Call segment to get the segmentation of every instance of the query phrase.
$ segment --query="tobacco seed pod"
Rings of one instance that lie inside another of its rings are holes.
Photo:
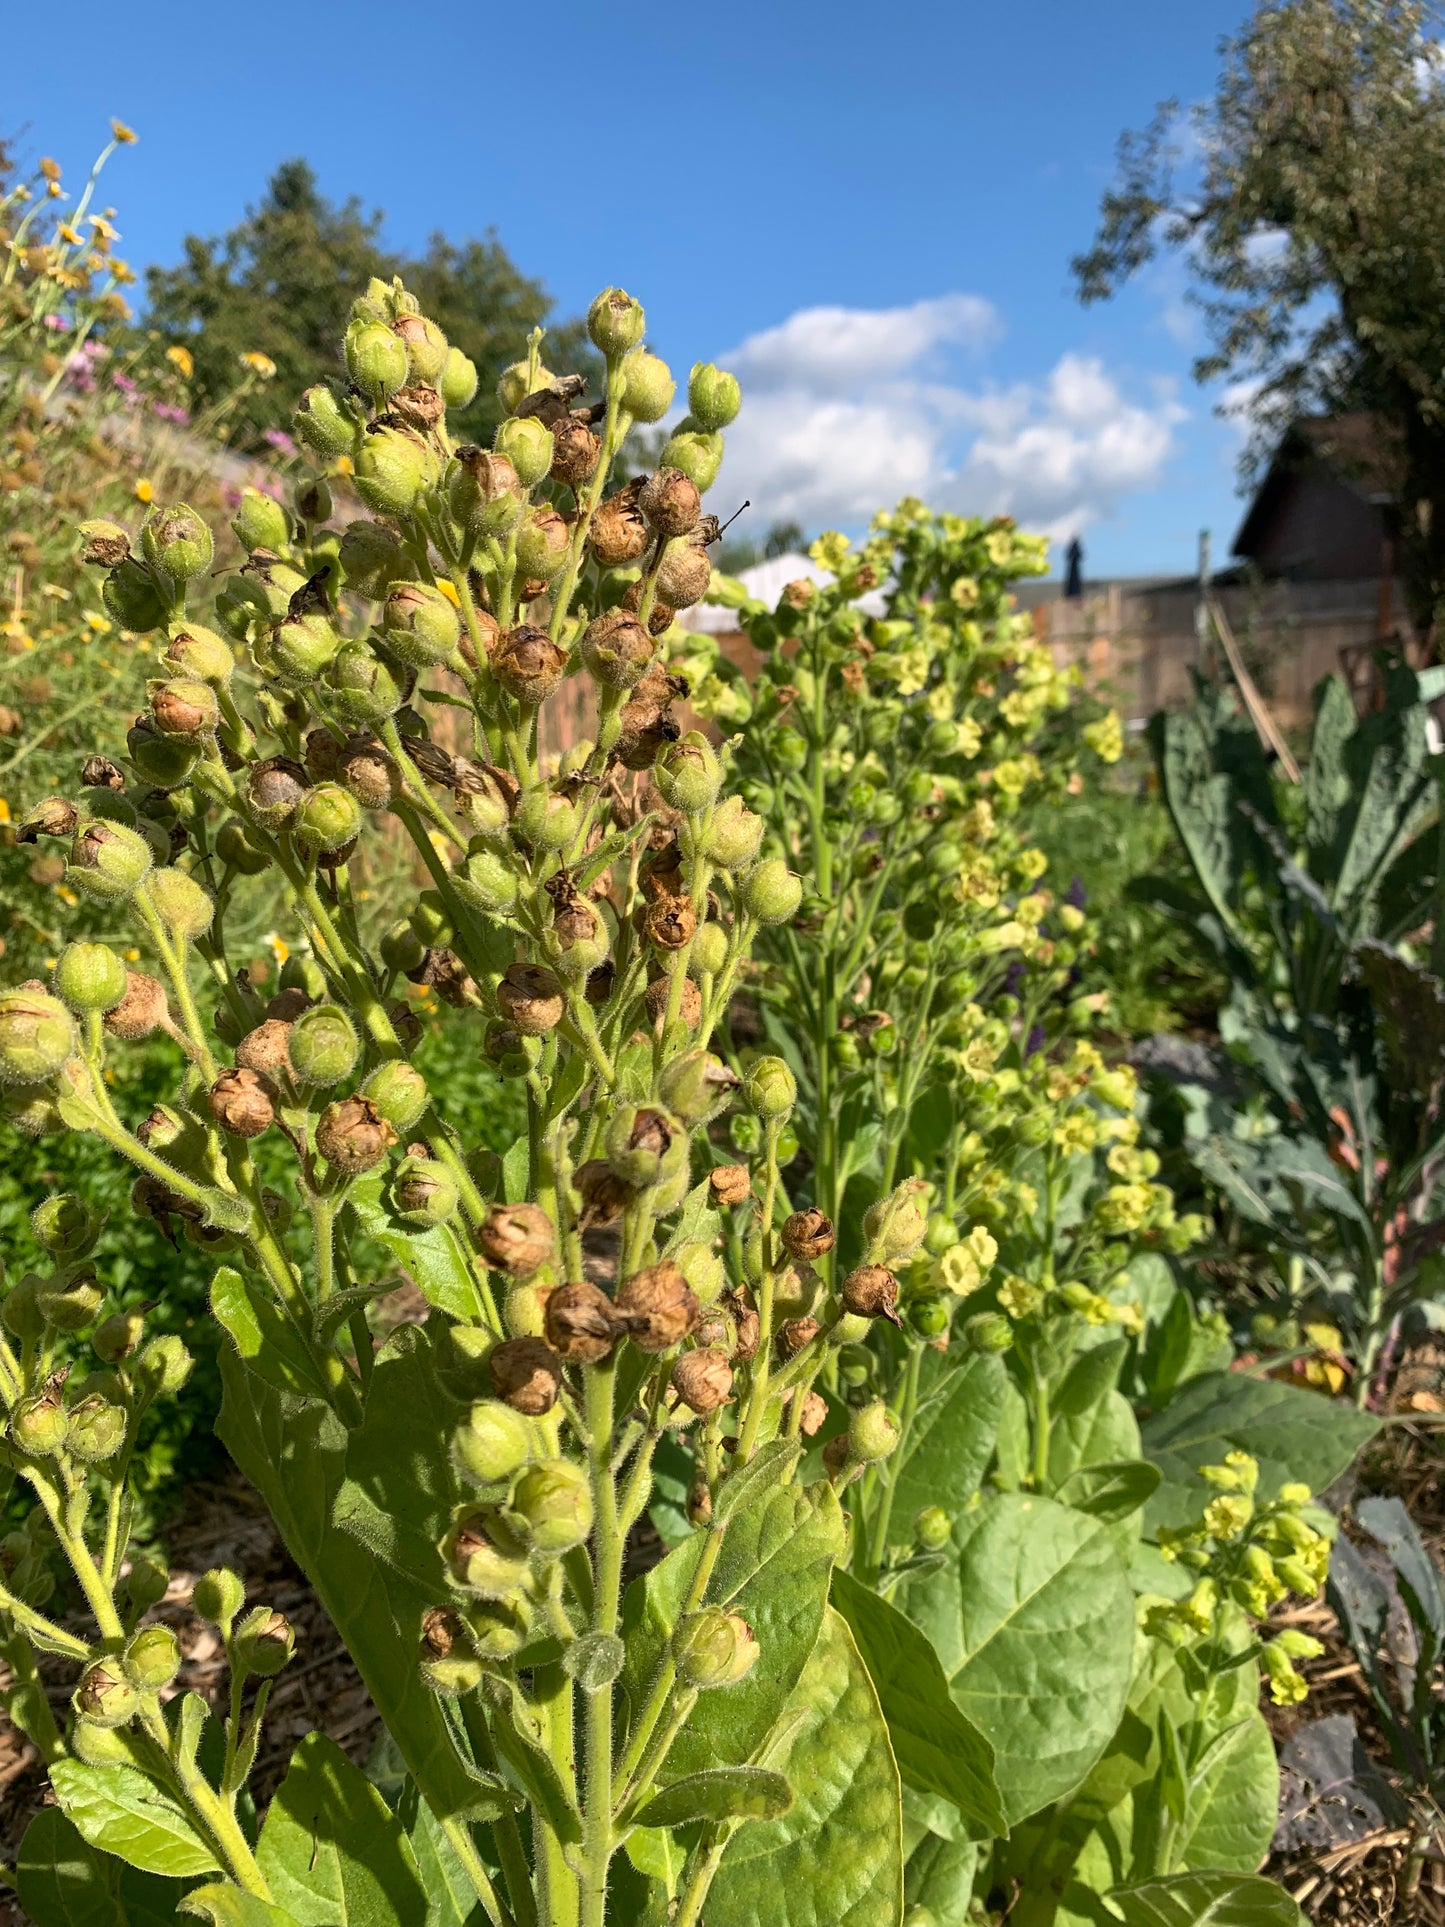
[[[573,1281],[562,1285],[548,1295],[544,1315],[547,1342],[561,1358],[585,1363],[596,1362],[608,1356],[621,1334],[612,1301],[600,1288],[582,1281]]]
[[[105,579],[102,585],[102,599],[108,613],[121,629],[134,633],[145,633],[159,627],[166,619],[169,612],[168,606],[159,593],[150,569],[135,556],[127,556]]]
[[[583,633],[579,644],[584,668],[601,687],[616,690],[631,690],[641,681],[655,655],[657,645],[648,630],[634,615],[622,609],[610,609],[591,621]]]
[[[764,924],[780,924],[789,920],[795,915],[802,901],[802,880],[790,871],[781,859],[766,859],[754,866],[743,879],[742,894],[744,907],[749,915]]]
[[[813,1437],[820,1430],[828,1415],[828,1406],[826,1398],[814,1391],[809,1391],[804,1398],[799,1424],[799,1429],[804,1436]]]
[[[528,577],[537,579],[544,585],[558,573],[566,559],[571,539],[571,530],[559,511],[545,505],[533,505],[525,512],[515,537],[515,553],[518,566]],[[541,591],[523,588],[524,601]]]
[[[679,1266],[671,1260],[665,1260],[636,1272],[624,1281],[617,1295],[616,1312],[625,1323],[633,1344],[644,1352],[658,1353],[679,1344],[691,1333],[699,1317],[700,1303]]]
[[[242,1672],[265,1678],[274,1677],[289,1661],[295,1649],[295,1632],[286,1615],[260,1605],[249,1613],[236,1629],[232,1639],[235,1663]]]
[[[139,1705],[139,1692],[125,1676],[118,1659],[107,1658],[92,1662],[83,1673],[74,1695],[75,1710],[81,1720],[104,1729],[116,1728],[130,1720]]]
[[[460,1200],[459,1188],[456,1180],[445,1166],[434,1160],[407,1157],[398,1167],[391,1186],[391,1200],[393,1211],[403,1222],[428,1227],[444,1223],[456,1210]]]
[[[765,826],[763,818],[746,807],[738,795],[728,795],[719,802],[708,826],[703,842],[706,855],[715,863],[731,872],[743,869],[755,859],[761,846]]]
[[[388,594],[382,616],[382,627],[392,651],[408,666],[420,669],[448,661],[458,648],[462,620],[456,606],[434,585],[410,581],[394,582]]]
[[[809,1261],[824,1255],[833,1249],[836,1241],[836,1232],[832,1221],[815,1206],[791,1214],[784,1222],[780,1233],[783,1246],[791,1256]]]
[[[208,930],[213,920],[215,907],[210,892],[195,878],[181,870],[168,866],[152,870],[145,887],[151,906],[173,939],[182,944],[193,942]]]
[[[531,489],[547,475],[553,464],[554,442],[552,431],[538,416],[506,418],[498,427],[494,439],[495,452],[511,462],[524,489]]]
[[[166,990],[158,980],[144,973],[127,969],[126,974],[126,991],[120,1002],[104,1015],[103,1026],[107,1033],[124,1041],[140,1041],[170,1023]]]
[[[499,638],[490,658],[493,675],[506,691],[531,708],[540,705],[562,680],[567,662],[566,652],[553,642],[545,630],[523,626],[504,632]]]
[[[689,1523],[697,1527],[704,1527],[711,1523],[713,1515],[713,1504],[712,1497],[705,1479],[698,1477],[692,1483],[687,1494],[686,1509]]]
[[[922,1508],[916,1515],[913,1522],[913,1534],[915,1543],[921,1548],[928,1551],[942,1550],[949,1542],[952,1534],[953,1521],[945,1509],[935,1504]]]
[[[98,1395],[90,1395],[77,1402],[70,1412],[66,1443],[69,1452],[86,1462],[101,1463],[112,1459],[124,1444],[127,1428],[127,1415],[123,1407]]]
[[[406,516],[412,513],[420,496],[435,486],[438,478],[438,459],[425,438],[412,430],[375,426],[365,433],[355,459],[354,478],[358,493],[370,508],[384,516]]]
[[[899,1290],[898,1281],[892,1272],[879,1265],[866,1265],[857,1268],[845,1277],[839,1289],[841,1301],[848,1312],[868,1319],[884,1317],[897,1324],[896,1308]]]
[[[526,1419],[509,1405],[497,1399],[478,1399],[471,1404],[467,1417],[452,1436],[451,1458],[459,1474],[482,1486],[510,1479],[530,1458],[535,1440]]]
[[[48,1253],[58,1258],[76,1258],[91,1248],[103,1224],[103,1216],[92,1211],[76,1193],[57,1193],[46,1198],[32,1213],[31,1226],[37,1240]]]
[[[701,814],[713,804],[718,794],[722,777],[721,767],[711,745],[699,731],[690,731],[664,751],[654,766],[654,782],[667,805],[691,815]]]
[[[70,1420],[59,1390],[48,1390],[17,1402],[11,1414],[10,1433],[12,1440],[21,1452],[33,1457],[54,1456],[64,1448]]]
[[[93,901],[112,904],[128,897],[152,868],[153,854],[145,837],[137,830],[108,821],[93,821],[76,829],[69,860],[69,878]]]
[[[299,439],[324,459],[330,460],[353,449],[361,424],[338,401],[329,388],[319,384],[305,390],[292,419],[294,429]]]
[[[182,1389],[193,1368],[194,1360],[181,1339],[176,1334],[163,1334],[149,1341],[139,1355],[136,1364],[136,1377],[157,1396],[173,1395]]]
[[[550,473],[552,479],[576,490],[588,481],[595,471],[600,455],[600,439],[588,424],[575,417],[567,417],[557,424],[553,434],[553,449]]]
[[[363,736],[351,739],[344,748],[338,764],[338,774],[343,785],[364,809],[379,810],[387,808],[396,800],[401,788],[400,772],[390,755],[374,738]]]
[[[45,1334],[46,1325],[37,1303],[36,1291],[38,1280],[35,1274],[27,1274],[7,1292],[0,1304],[0,1321],[11,1335],[22,1340],[37,1340]]]
[[[774,1056],[764,1056],[756,1059],[747,1069],[742,1091],[744,1101],[753,1115],[763,1119],[785,1118],[792,1111],[797,1095],[796,1081],[790,1069],[782,1059]]]
[[[495,1506],[464,1510],[454,1522],[441,1542],[442,1555],[456,1582],[485,1599],[502,1600],[522,1589],[528,1574],[527,1552]]]
[[[0,993],[0,1084],[21,1085],[40,1083],[52,1077],[70,1057],[75,1045],[75,1026],[69,1011],[61,1001],[38,986],[32,989],[22,988]]]
[[[650,535],[648,524],[637,503],[637,490],[630,485],[603,501],[595,512],[588,533],[588,545],[596,562],[602,569],[621,568],[639,560],[649,545]]]
[[[122,1663],[127,1677],[139,1692],[157,1692],[171,1682],[179,1672],[182,1661],[181,1649],[175,1633],[167,1625],[151,1624],[140,1629],[132,1636],[125,1649]]]
[[[296,810],[290,824],[293,835],[302,847],[314,853],[334,852],[353,842],[360,833],[362,822],[360,806],[347,790],[334,783],[323,783],[314,787],[304,796]]]
[[[424,1616],[419,1656],[422,1675],[434,1691],[449,1697],[459,1697],[475,1689],[484,1676],[485,1667],[473,1648],[460,1616],[448,1608],[432,1608]]]
[[[705,1416],[723,1405],[732,1394],[733,1374],[728,1358],[720,1349],[702,1348],[682,1352],[672,1367],[671,1383],[679,1398],[693,1412]]]
[[[664,1069],[658,1084],[659,1095],[670,1110],[689,1126],[695,1126],[714,1116],[742,1082],[737,1075],[716,1056],[706,1051],[694,1049],[683,1053],[669,1062]]]
[[[592,1530],[593,1510],[589,1477],[583,1468],[564,1458],[532,1463],[519,1474],[511,1492],[510,1508],[520,1521],[533,1550],[545,1555],[560,1553],[584,1542]]]
[[[291,1024],[269,1017],[243,1036],[235,1046],[235,1059],[237,1067],[268,1077],[290,1073],[288,1042],[291,1031]]]
[[[466,407],[475,396],[478,384],[478,372],[474,363],[455,346],[450,346],[438,380],[438,387],[446,409],[460,409]]]
[[[91,1340],[93,1350],[102,1361],[108,1364],[120,1363],[134,1354],[142,1340],[144,1328],[143,1315],[138,1311],[114,1313],[99,1325]]]
[[[556,1402],[561,1382],[561,1362],[551,1348],[539,1338],[523,1337],[501,1341],[490,1354],[488,1368],[493,1388],[498,1398],[515,1410],[529,1417],[539,1417],[550,1411]]]
[[[724,442],[721,433],[682,428],[668,440],[661,452],[661,462],[682,469],[704,495],[713,486],[720,470],[724,452]]]
[[[78,525],[84,545],[81,560],[88,565],[116,568],[130,555],[130,540],[128,534],[120,525],[105,520],[91,520]]]
[[[189,624],[174,629],[161,660],[186,681],[186,688],[192,690],[198,685],[222,688],[228,685],[235,669],[235,657],[229,644],[213,631],[198,624]],[[206,707],[201,698],[195,697],[199,706]]]
[[[608,287],[596,296],[589,308],[586,321],[589,337],[598,351],[611,358],[623,356],[641,341],[645,328],[645,315],[641,304],[618,287]]]
[[[344,351],[348,374],[358,387],[379,403],[402,386],[408,375],[407,347],[393,331],[378,321],[356,320],[348,326],[344,340]]]
[[[786,1321],[778,1330],[775,1343],[780,1360],[785,1362],[793,1357],[815,1338],[821,1328],[818,1320],[810,1315]]]
[[[866,1464],[886,1459],[896,1449],[900,1435],[899,1428],[882,1400],[876,1400],[852,1414],[847,1436],[849,1454],[855,1462]]]
[[[847,1432],[835,1436],[824,1445],[822,1453],[823,1464],[831,1483],[836,1484],[843,1473],[855,1476],[861,1469],[851,1458]]]
[[[980,1312],[967,1319],[963,1326],[964,1342],[970,1350],[987,1355],[997,1355],[1010,1350],[1015,1339],[1011,1321],[999,1312]]]
[[[405,347],[409,380],[414,383],[432,384],[439,379],[446,365],[449,345],[443,332],[435,322],[417,313],[401,313],[394,319],[393,328]]]
[[[876,1248],[880,1257],[888,1261],[894,1261],[911,1256],[923,1241],[929,1221],[916,1195],[901,1186],[897,1191],[871,1205],[863,1217],[863,1234],[868,1243]]]
[[[737,378],[711,364],[695,363],[691,371],[688,388],[689,414],[703,432],[713,432],[729,426],[738,415],[741,405],[741,392]]]
[[[746,1202],[751,1195],[751,1177],[747,1167],[739,1164],[716,1165],[709,1174],[709,1184],[712,1201],[717,1208],[729,1208]]]
[[[52,976],[52,989],[72,1010],[83,1012],[111,1010],[122,1000],[126,989],[126,969],[117,953],[104,943],[72,942],[62,950]]]
[[[526,498],[512,462],[489,451],[467,446],[458,451],[457,464],[449,485],[449,501],[453,514],[473,536],[484,537],[502,535],[518,522],[526,507]]]
[[[521,799],[514,814],[516,834],[535,850],[561,850],[573,840],[577,824],[576,805],[569,797],[549,788],[534,788]]]
[[[745,1677],[759,1658],[760,1647],[746,1621],[739,1615],[714,1607],[683,1615],[672,1636],[672,1657],[679,1676],[689,1685],[704,1691],[736,1684]]]
[[[122,1582],[126,1599],[137,1614],[143,1613],[164,1598],[169,1585],[169,1569],[163,1562],[143,1552],[132,1552],[129,1572]]]
[[[291,532],[289,519],[283,506],[271,496],[253,487],[242,488],[240,503],[230,524],[241,546],[249,552],[260,549],[280,553],[289,547]]]
[[[208,572],[213,559],[213,539],[209,527],[201,516],[186,503],[155,510],[143,526],[140,534],[141,550],[146,562],[152,569],[176,582],[182,582]]]
[[[644,349],[640,349],[629,356],[625,364],[623,406],[639,422],[650,424],[661,420],[671,406],[677,387],[667,363]]]
[[[326,1087],[342,1081],[351,1075],[360,1054],[360,1044],[351,1017],[338,1005],[318,1004],[300,1013],[291,1025],[287,1048],[290,1063],[297,1079],[308,1086]]]
[[[316,1148],[327,1162],[345,1175],[357,1175],[373,1167],[397,1141],[397,1134],[367,1097],[354,1095],[328,1104],[318,1120],[315,1133]]]
[[[664,1161],[672,1150],[674,1141],[682,1138],[675,1120],[654,1107],[619,1106],[608,1126],[606,1148],[608,1161],[615,1175],[632,1189],[640,1189],[657,1182],[662,1174]]]
[[[276,1088],[259,1072],[243,1068],[222,1072],[210,1089],[207,1099],[211,1114],[222,1129],[231,1135],[246,1139],[254,1138],[269,1129],[276,1120]]]
[[[284,757],[273,757],[253,765],[248,773],[246,789],[248,803],[258,822],[268,830],[281,829],[289,823],[309,791],[309,774],[301,763]]]
[[[219,706],[214,689],[207,682],[175,679],[168,682],[151,684],[149,691],[150,705],[155,726],[164,737],[200,738],[213,734],[219,721]]]
[[[665,538],[683,537],[696,527],[701,515],[701,498],[695,483],[676,468],[662,467],[643,484],[638,496],[638,505],[654,529]]]
[[[362,1095],[370,1101],[380,1116],[398,1132],[410,1130],[424,1115],[430,1102],[428,1087],[422,1074],[405,1062],[393,1060],[378,1067],[362,1085]]]
[[[565,1012],[565,998],[561,982],[553,971],[541,965],[513,964],[507,969],[497,987],[496,996],[498,1007],[506,1021],[524,1036],[541,1036],[556,1028]]]
[[[200,1617],[218,1625],[227,1631],[244,1602],[245,1590],[241,1577],[228,1568],[217,1567],[202,1575],[195,1583],[192,1599],[193,1608]]]
[[[514,1278],[528,1277],[553,1258],[556,1250],[556,1234],[551,1220],[542,1208],[534,1204],[494,1205],[476,1234],[479,1250],[490,1266],[507,1272]]]

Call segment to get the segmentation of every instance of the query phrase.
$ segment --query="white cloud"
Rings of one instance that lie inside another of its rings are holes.
[[[855,528],[906,493],[967,513],[1009,512],[1031,527],[1064,536],[1111,514],[1122,497],[1155,484],[1173,449],[1173,429],[1185,414],[1167,385],[1134,400],[1098,358],[1067,352],[1042,379],[1001,388],[950,380],[950,358],[985,347],[1002,332],[995,309],[979,297],[956,294],[888,310],[809,308],[746,340],[722,360],[743,380],[745,408],[728,436],[727,493],[750,497],[760,526],[793,519],[811,530],[834,525]]]

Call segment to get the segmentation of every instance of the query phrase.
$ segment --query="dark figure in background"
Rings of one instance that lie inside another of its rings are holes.
[[[1083,544],[1076,534],[1071,540],[1066,551],[1066,579],[1064,591],[1065,598],[1073,600],[1082,599],[1084,592],[1083,569]]]

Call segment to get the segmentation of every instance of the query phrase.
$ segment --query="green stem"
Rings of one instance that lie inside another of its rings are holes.
[[[615,1412],[616,1361],[611,1357],[586,1373],[586,1415],[594,1517],[595,1569],[593,1631],[615,1637],[617,1627],[623,1547],[611,1461]],[[613,1850],[612,1773],[614,1687],[611,1683],[585,1696],[587,1774],[583,1817],[581,1927],[604,1927],[608,1871]]]

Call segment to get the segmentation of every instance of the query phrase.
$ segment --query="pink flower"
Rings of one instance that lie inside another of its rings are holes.
[[[135,397],[139,392],[139,385],[131,378],[118,372],[112,375],[113,386],[118,390],[129,397]]]
[[[269,428],[263,432],[262,438],[265,443],[282,455],[290,456],[296,454],[296,443],[290,435],[281,429]]]

